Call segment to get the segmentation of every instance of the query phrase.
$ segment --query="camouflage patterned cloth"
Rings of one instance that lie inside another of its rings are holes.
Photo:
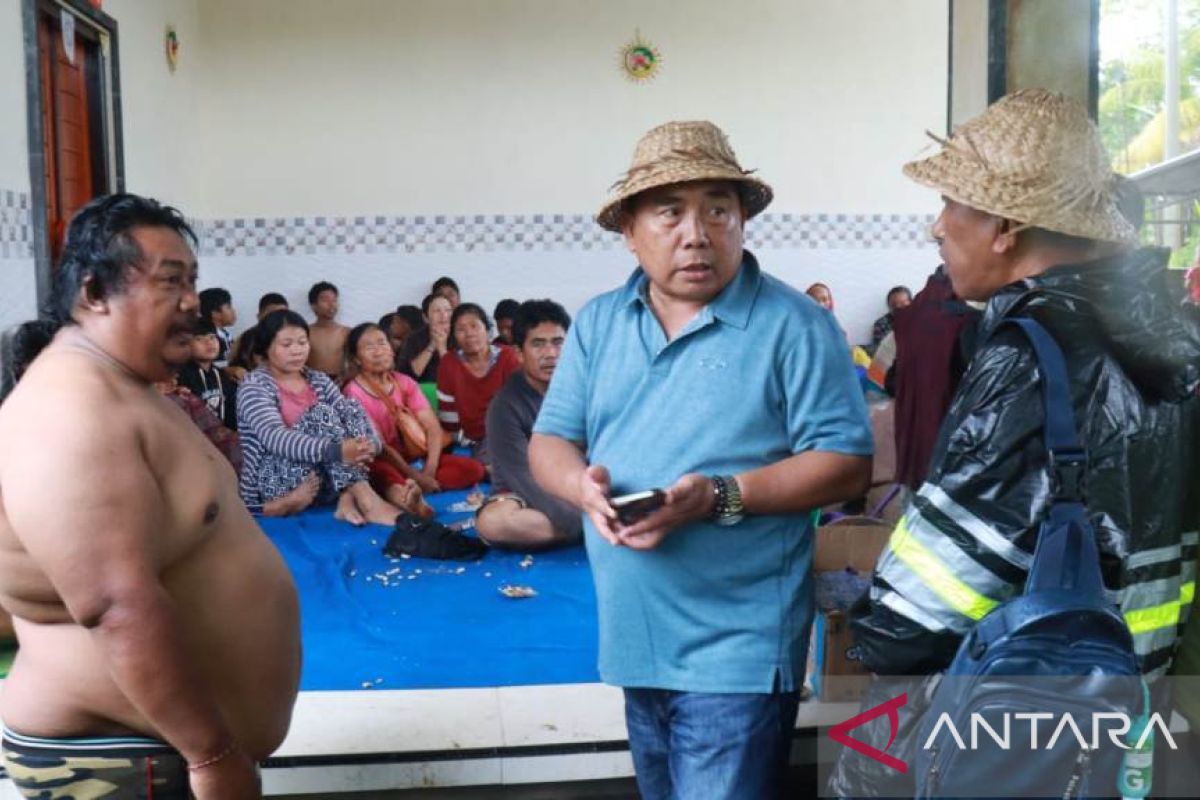
[[[178,753],[162,742],[140,737],[117,737],[74,739],[46,739],[19,734],[6,729],[3,736],[3,760],[9,776],[23,797],[33,800],[186,800],[190,797],[186,762]]]

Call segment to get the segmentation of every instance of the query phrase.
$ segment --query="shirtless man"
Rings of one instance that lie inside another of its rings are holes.
[[[350,329],[336,322],[335,318],[338,312],[339,293],[337,287],[325,280],[313,285],[309,290],[308,299],[316,319],[309,332],[310,355],[308,361],[309,368],[323,372],[336,380],[341,376],[344,368],[344,350],[346,339]]]
[[[187,360],[198,305],[196,257],[186,238],[195,239],[180,213],[134,195],[112,195],[89,202],[71,221],[52,301],[62,328],[27,370],[0,410],[0,606],[13,615],[21,647],[0,698],[5,766],[24,796],[143,797],[149,783],[154,797],[235,800],[262,797],[255,763],[271,754],[285,737],[298,688],[300,649],[297,595],[286,565],[239,500],[235,474],[227,461],[179,409],[153,388]]]

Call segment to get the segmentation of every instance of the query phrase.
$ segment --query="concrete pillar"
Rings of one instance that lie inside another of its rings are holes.
[[[948,122],[952,127],[980,113],[991,102],[1008,93],[1025,88],[1046,88],[1080,100],[1094,116],[1098,97],[1098,40],[1099,0],[950,0],[950,90]]]
[[[989,57],[988,39],[989,33],[989,0],[950,0],[950,53],[949,124],[950,130],[984,111],[989,103],[988,87]]]
[[[1007,61],[1005,93],[1025,88],[1043,88],[1063,93],[1084,103],[1094,114],[1098,97],[1098,24],[1099,4],[1097,0],[1007,0]]]

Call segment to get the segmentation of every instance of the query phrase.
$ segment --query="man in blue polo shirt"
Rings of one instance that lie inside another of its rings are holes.
[[[585,513],[585,538],[596,581],[600,621],[600,672],[604,681],[625,688],[627,727],[641,794],[648,800],[773,799],[780,790],[797,708],[812,617],[812,509],[863,494],[869,480],[872,443],[866,412],[841,331],[831,315],[803,295],[761,271],[754,256],[743,250],[744,223],[771,202],[771,187],[741,169],[723,133],[709,122],[672,122],[652,130],[639,141],[631,168],[596,219],[603,228],[621,233],[640,264],[623,287],[592,300],[578,315],[535,425],[529,457],[538,482]],[[664,505],[637,521],[619,522],[612,498],[656,488],[664,490]]]

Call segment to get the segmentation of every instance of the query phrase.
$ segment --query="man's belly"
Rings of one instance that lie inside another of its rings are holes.
[[[200,674],[240,745],[255,758],[266,758],[281,742],[287,730],[298,684],[299,666],[298,616],[294,591],[285,571],[281,583],[268,567],[266,575],[233,569],[234,558],[223,569],[235,575],[211,574],[199,581],[192,564],[171,576],[168,589],[176,599],[179,630],[194,669]],[[92,634],[75,624],[42,625],[16,620],[20,649],[0,698],[0,718],[13,730],[34,736],[55,737],[113,734],[134,732],[167,740],[137,709],[111,677],[106,659]]]

